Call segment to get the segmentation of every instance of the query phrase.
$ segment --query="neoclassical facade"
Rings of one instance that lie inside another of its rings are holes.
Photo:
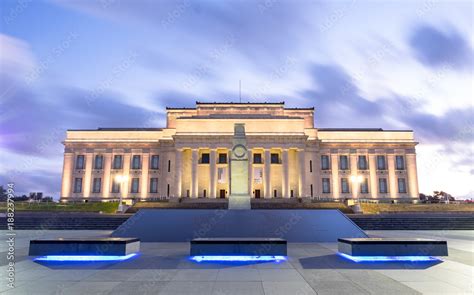
[[[167,108],[167,119],[166,128],[100,128],[96,130],[68,130],[65,145],[61,201],[75,201],[150,200],[180,198],[230,198],[234,187],[242,195],[242,184],[251,198],[295,198],[401,200],[418,199],[418,187],[415,146],[413,131],[407,130],[316,128],[314,124],[314,108],[287,108],[283,103],[209,103],[197,102],[195,108]],[[232,165],[232,161],[239,161],[239,153],[245,153],[245,166]],[[232,172],[232,167],[245,167],[246,171]],[[239,141],[239,150],[235,147],[236,137]]]

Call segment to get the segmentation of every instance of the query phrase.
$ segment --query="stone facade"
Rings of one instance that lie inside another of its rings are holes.
[[[228,198],[231,193],[230,166],[235,124],[244,124],[248,157],[248,194],[254,198],[303,198],[338,199],[356,198],[365,199],[418,199],[418,187],[414,136],[411,130],[346,129],[314,128],[314,108],[285,108],[284,103],[197,103],[195,108],[167,108],[167,128],[100,128],[96,130],[68,130],[64,143],[65,147],[61,197],[61,201],[108,201],[122,199],[127,201],[164,199],[184,197],[195,198]]]

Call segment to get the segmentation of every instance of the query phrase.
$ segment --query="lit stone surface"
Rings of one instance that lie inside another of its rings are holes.
[[[474,268],[474,233],[470,231],[376,231],[368,233],[376,236],[393,237],[420,237],[448,240],[450,256],[444,258],[442,263],[354,263],[336,255],[338,243],[288,243],[288,260],[280,263],[199,263],[189,260],[189,243],[141,243],[141,256],[119,263],[35,263],[27,256],[29,241],[40,236],[44,238],[55,238],[60,236],[75,237],[101,237],[109,235],[111,231],[17,231],[15,275],[17,287],[10,291],[4,283],[0,287],[2,294],[181,294],[358,294],[473,294],[472,275]],[[0,244],[2,272],[6,273],[6,259],[7,243]]]

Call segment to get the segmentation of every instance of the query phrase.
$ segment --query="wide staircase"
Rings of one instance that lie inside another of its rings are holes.
[[[128,219],[132,215],[124,214],[117,215],[84,213],[49,213],[45,212],[39,213],[19,213],[17,212],[15,217],[14,228],[16,230],[114,230]],[[7,229],[7,222],[6,218],[2,217],[0,219],[0,229],[4,230]]]
[[[474,230],[474,214],[470,213],[422,213],[412,213],[402,214],[398,213],[396,214],[364,215],[348,215],[351,220],[364,230]]]

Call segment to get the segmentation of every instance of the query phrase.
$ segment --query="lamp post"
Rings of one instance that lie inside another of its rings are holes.
[[[362,175],[352,175],[351,178],[351,182],[353,183],[354,193],[355,191],[357,195],[357,199],[358,199],[358,191],[357,191],[359,186],[363,181],[364,179]],[[361,213],[362,211],[359,203],[358,200],[357,201],[357,202],[352,208],[355,213]]]
[[[123,213],[122,196],[122,184],[128,181],[128,176],[124,175],[116,175],[115,177],[115,181],[118,183],[120,183],[120,197],[119,201],[118,212]]]

